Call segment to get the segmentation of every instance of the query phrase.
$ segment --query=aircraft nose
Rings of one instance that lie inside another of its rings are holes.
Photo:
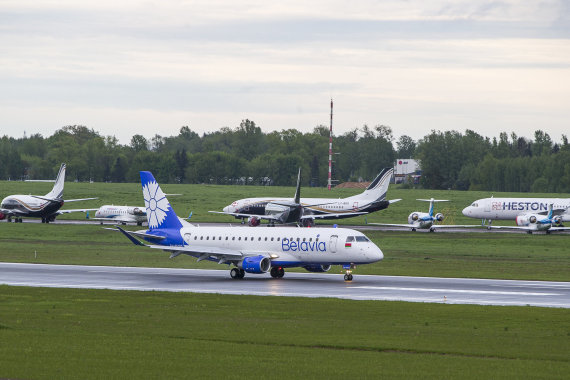
[[[379,261],[383,259],[384,257],[383,253],[379,247],[375,246],[376,250],[375,248],[374,257],[375,261]]]
[[[228,213],[233,212],[232,207],[231,205],[227,205],[229,206],[225,206],[223,209],[223,213],[224,212]]]
[[[470,206],[467,207],[462,210],[462,214],[465,216],[470,216]]]

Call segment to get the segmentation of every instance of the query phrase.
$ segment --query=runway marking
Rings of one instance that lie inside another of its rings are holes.
[[[355,286],[348,289],[353,289],[357,288],[362,289],[392,290],[407,291],[420,291],[431,292],[454,293],[484,294],[511,295],[529,295],[533,296],[560,295],[559,293],[548,293],[518,292],[514,291],[510,292],[506,291],[487,291],[452,289],[428,288],[420,288],[398,287],[386,287],[364,286]]]

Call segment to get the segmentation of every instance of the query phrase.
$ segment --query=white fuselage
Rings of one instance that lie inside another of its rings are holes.
[[[147,221],[145,207],[124,206],[104,205],[97,210],[95,214],[95,218],[100,219],[105,219],[122,222],[123,223],[142,223]]]
[[[239,251],[245,255],[260,254],[271,258],[272,266],[294,267],[315,264],[365,264],[380,261],[383,257],[382,251],[362,233],[354,230],[337,228],[264,228],[234,227],[203,227],[186,224],[180,231],[185,246],[198,248],[202,250],[209,247]],[[198,258],[201,254],[192,254]]]
[[[463,214],[468,217],[491,220],[513,220],[522,215],[539,214],[546,215],[548,212],[548,205],[553,204],[553,210],[564,210],[560,215],[563,221],[570,221],[570,198],[486,198],[477,200],[467,207],[462,210]]]
[[[345,212],[350,213],[365,210],[372,203],[376,202],[378,198],[365,198],[360,195],[356,195],[351,197],[335,199],[327,198],[300,198],[301,205],[306,206],[315,205],[308,208],[316,213],[341,213]],[[293,198],[247,198],[235,201],[231,204],[223,208],[223,211],[233,213],[240,212],[245,213],[256,210],[261,207],[265,207],[272,202],[293,202]],[[276,209],[282,210],[283,207],[279,208],[279,205],[271,205]]]

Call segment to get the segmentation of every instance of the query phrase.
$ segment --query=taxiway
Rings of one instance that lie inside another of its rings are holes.
[[[570,282],[523,281],[478,279],[356,275],[353,282],[344,282],[342,274],[318,273],[299,273],[287,272],[284,279],[272,279],[268,274],[260,275],[247,274],[244,280],[232,280],[226,270],[219,270],[89,266],[8,263],[0,263],[0,284],[18,286],[103,289],[208,293],[267,296],[329,297],[358,300],[379,300],[463,304],[527,306],[570,308]]]

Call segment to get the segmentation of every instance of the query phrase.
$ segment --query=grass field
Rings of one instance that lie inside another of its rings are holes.
[[[535,378],[566,379],[570,370],[570,333],[567,310],[524,307],[502,307],[292,298],[92,290],[28,288],[0,286],[0,377],[40,379],[67,378],[270,378],[281,377],[326,378],[495,378]]]

